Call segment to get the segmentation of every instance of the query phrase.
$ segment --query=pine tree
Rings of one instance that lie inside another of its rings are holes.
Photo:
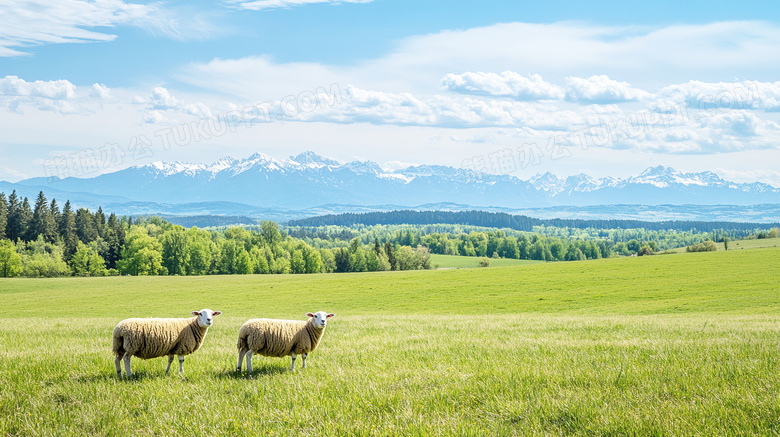
[[[388,240],[385,244],[385,252],[392,271],[398,269],[397,265],[397,261],[395,255],[395,248],[393,244]]]
[[[6,237],[7,215],[8,213],[7,208],[7,204],[6,199],[4,193],[0,193],[0,240]]]
[[[375,239],[374,245],[374,249],[373,249],[377,256],[379,256],[384,255],[384,251],[378,239]]]
[[[49,208],[54,225],[54,229],[57,236],[59,237],[59,225],[61,217],[61,213],[57,204],[56,199],[52,199],[51,203]]]
[[[76,213],[75,221],[76,225],[76,233],[78,237],[83,243],[87,244],[97,239],[98,235],[95,223],[94,218],[87,208],[80,208]]]
[[[70,202],[67,200],[60,218],[59,230],[63,243],[63,248],[65,259],[68,260],[75,252],[77,248],[78,239],[76,231],[75,217],[71,209]]]
[[[350,254],[348,249],[341,247],[333,250],[333,253],[335,261],[335,272],[340,273],[351,272],[352,270],[351,259]]]
[[[32,220],[33,214],[28,198],[25,197],[21,205],[19,213],[19,226],[20,236],[23,240],[27,241],[31,241],[37,239],[37,235],[33,236],[32,233],[30,224]]]
[[[44,240],[49,243],[54,243],[57,238],[57,234],[56,225],[51,214],[47,200],[41,190],[38,196],[30,225],[28,238],[31,240],[37,239],[38,236],[43,236]]]
[[[21,218],[21,204],[15,190],[14,189],[8,198],[7,211],[7,221],[5,233],[5,236],[12,241],[15,242],[23,236],[24,230],[20,222]]]
[[[104,257],[108,269],[112,269],[116,268],[116,262],[120,259],[122,246],[124,243],[124,229],[113,213],[109,217],[105,229],[105,236],[104,238],[107,244],[107,251]]]
[[[106,218],[102,210],[102,207],[99,206],[97,211],[94,216],[94,222],[97,233],[97,235],[104,239],[105,239],[105,234]]]

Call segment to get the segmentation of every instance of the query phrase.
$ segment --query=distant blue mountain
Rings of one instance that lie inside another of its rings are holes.
[[[493,175],[445,166],[412,166],[396,171],[384,170],[374,162],[360,161],[341,163],[309,151],[282,161],[257,153],[243,159],[225,158],[211,164],[194,164],[178,162],[160,162],[134,167],[88,179],[72,178],[51,181],[44,178],[33,178],[13,184],[0,181],[0,191],[9,192],[15,188],[21,195],[34,198],[41,189],[50,198],[69,199],[75,204],[90,207],[101,205],[108,211],[111,205],[123,211],[135,211],[140,214],[152,211],[168,214],[204,214],[256,216],[286,214],[297,217],[311,215],[311,211],[337,212],[326,205],[339,205],[338,210],[360,210],[383,209],[381,205],[412,207],[427,204],[471,205],[512,210],[621,204],[640,205],[735,205],[780,204],[780,189],[761,183],[744,184],[727,181],[712,172],[686,173],[662,166],[649,168],[639,175],[625,179],[607,178],[596,179],[584,174],[563,178],[547,173],[525,180],[509,175]]]

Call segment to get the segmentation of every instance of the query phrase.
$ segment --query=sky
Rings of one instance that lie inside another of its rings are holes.
[[[582,173],[597,177],[629,177],[657,164],[688,172],[711,171],[736,182],[763,182],[780,188],[780,7],[775,2],[675,1],[640,2],[396,0],[229,0],[220,1],[0,0],[0,180],[14,182],[33,177],[90,177],[156,161],[210,163],[226,156],[244,158],[258,151],[280,160],[309,150],[338,161],[371,160],[390,170],[416,164],[435,164],[527,178],[548,171],[562,177]]]

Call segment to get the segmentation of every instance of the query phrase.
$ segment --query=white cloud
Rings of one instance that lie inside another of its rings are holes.
[[[178,108],[179,104],[177,100],[166,88],[162,87],[156,87],[152,89],[152,92],[149,98],[149,102],[151,103],[153,109],[174,109]]]
[[[145,113],[143,117],[143,122],[147,124],[157,124],[164,123],[169,124],[174,122],[164,115],[161,111],[157,110],[152,110]]]
[[[183,111],[184,113],[195,116],[201,118],[206,118],[213,117],[213,114],[209,107],[202,103],[196,103],[192,104],[188,104],[184,106]]]
[[[659,122],[637,129],[635,135],[624,136],[608,146],[624,149],[632,149],[640,151],[651,151],[655,153],[686,154],[714,154],[761,150],[778,150],[780,146],[776,139],[780,133],[780,125],[770,120],[763,120],[750,111],[744,110],[732,110],[708,116],[704,112],[692,117],[676,116],[672,122]]]
[[[38,97],[48,99],[73,99],[77,97],[76,92],[76,88],[73,84],[66,80],[28,82],[16,76],[7,76],[0,79],[0,95],[4,96],[27,97]]]
[[[510,23],[411,37],[403,40],[393,52],[365,65],[380,73],[431,81],[430,75],[442,76],[453,71],[526,71],[539,74],[549,81],[563,80],[562,73],[578,77],[604,75],[630,82],[636,87],[646,89],[659,83],[672,83],[698,79],[752,75],[759,71],[766,77],[774,77],[770,72],[780,70],[780,26],[758,21],[736,21],[696,25],[678,25],[662,27],[613,26],[596,26],[574,22],[562,22],[550,24]]]
[[[132,103],[140,105],[146,105],[149,109],[156,110],[178,110],[182,109],[182,105],[177,98],[173,96],[169,90],[164,87],[159,86],[152,89],[148,97],[144,97],[136,95],[132,100]]]
[[[96,0],[92,1],[80,0],[5,0],[0,15],[0,57],[5,57],[29,55],[23,48],[38,45],[48,44],[104,42],[116,39],[116,35],[95,28],[110,28],[122,25],[136,26],[144,29],[155,35],[160,35],[179,40],[202,39],[217,31],[203,15],[189,12],[187,22],[181,22],[177,17],[180,13],[164,8],[162,3],[139,4],[129,3],[119,0]]]
[[[205,13],[200,11],[193,5],[171,6],[160,2],[150,4],[151,12],[129,24],[142,28],[153,35],[165,37],[179,41],[202,41],[216,36],[231,33],[230,24],[213,22],[219,18],[219,13],[212,10]]]
[[[748,75],[758,80],[755,71],[774,77],[770,72],[780,71],[780,27],[762,22],[734,22],[652,28],[594,26],[581,23],[562,22],[550,24],[506,23],[464,30],[447,31],[401,39],[391,52],[377,58],[344,65],[334,65],[316,62],[275,62],[270,56],[253,56],[236,59],[215,59],[206,63],[194,63],[184,66],[176,75],[176,79],[212,92],[223,93],[254,101],[265,101],[335,83],[345,86],[348,82],[362,88],[398,93],[432,94],[440,91],[442,84],[453,91],[508,97],[515,92],[520,99],[533,100],[535,95],[560,96],[557,87],[564,88],[566,77],[589,78],[605,76],[610,79],[604,83],[576,84],[575,91],[583,103],[599,97],[634,101],[643,98],[642,90],[650,90],[672,83],[682,83],[691,79],[732,78],[736,75]],[[519,71],[532,73],[527,76],[502,73]],[[452,76],[452,72],[470,72]]]
[[[115,35],[85,29],[92,27],[109,27],[134,21],[148,15],[153,10],[152,6],[125,3],[118,0],[106,0],[91,2],[79,0],[62,0],[58,1],[36,0],[11,0],[4,2],[3,12],[0,16],[0,48],[4,49],[0,55],[17,56],[25,53],[12,48],[51,43],[68,43],[110,41],[115,39]]]
[[[560,87],[544,81],[540,75],[536,74],[527,77],[511,71],[506,71],[501,73],[468,72],[461,74],[448,74],[442,78],[441,83],[444,88],[450,91],[469,94],[511,97],[520,100],[542,100],[546,99],[557,100],[562,99],[565,95],[565,91]]]
[[[749,81],[709,83],[698,81],[689,81],[684,83],[667,86],[661,89],[657,94],[675,103],[686,103],[692,108],[704,110],[716,110],[721,111],[735,109],[763,109],[771,112],[780,111],[780,82],[769,82]]]
[[[298,113],[291,120],[300,121],[350,123],[370,123],[380,125],[424,126],[458,128],[493,127],[528,127],[546,129],[568,129],[584,122],[574,111],[560,110],[554,105],[547,104],[476,98],[472,97],[426,96],[416,96],[410,93],[394,93],[362,89],[352,85],[347,85],[341,102],[311,111]],[[282,105],[274,104],[271,109]]]
[[[325,3],[333,4],[350,3],[368,3],[374,0],[258,0],[254,1],[235,1],[240,9],[257,10],[283,8],[312,4]]]
[[[774,137],[772,141],[765,145],[774,148],[780,148],[780,146],[775,139],[780,132],[780,125],[772,121],[761,119],[751,112],[744,110],[732,110],[727,112],[714,115],[710,117],[702,117],[700,126],[714,130],[712,134],[713,138],[729,138],[736,141],[751,139],[747,137],[771,138]]]
[[[102,84],[96,83],[92,85],[89,95],[94,99],[101,101],[105,101],[109,100],[113,98],[111,91],[108,87]]]
[[[88,113],[83,105],[84,101],[77,91],[77,87],[67,80],[39,81],[28,82],[16,76],[7,76],[0,79],[0,105],[13,113],[23,113],[25,108],[31,107],[45,111],[50,111],[62,114]]]
[[[595,75],[588,78],[570,77],[566,79],[567,85],[567,96],[570,100],[577,101],[595,103],[617,103],[641,100],[652,96],[645,91],[634,88],[626,82],[615,81],[604,75]]]
[[[201,102],[188,102],[178,98],[168,89],[161,86],[153,87],[147,98],[137,95],[130,100],[133,104],[143,106],[142,117],[143,122],[148,124],[159,123],[177,123],[191,116],[198,118],[206,118],[213,117],[215,113],[208,104]],[[229,102],[229,104],[216,105],[213,107],[218,108],[218,114],[242,109],[238,106]],[[201,96],[188,96],[192,98],[203,97]]]
[[[116,96],[113,90],[103,84],[96,83],[88,87],[77,87],[67,80],[37,81],[28,82],[16,76],[7,76],[0,79],[0,107],[12,113],[22,113],[28,108],[68,115],[73,114],[90,115],[107,104],[116,104],[119,109],[123,103],[131,103],[144,106],[143,121],[147,123],[153,122],[157,123],[170,121],[169,117],[163,117],[163,112],[168,111],[200,117],[209,117],[213,114],[206,104],[199,102],[185,104],[175,97],[166,87],[154,87],[147,97],[136,96],[131,99],[124,90],[119,89]],[[136,113],[128,117],[132,118],[138,117]]]

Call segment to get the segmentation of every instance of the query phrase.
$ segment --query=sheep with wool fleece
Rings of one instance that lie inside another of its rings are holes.
[[[124,362],[125,370],[128,378],[132,376],[130,361],[132,356],[147,359],[168,356],[168,364],[165,370],[168,375],[174,356],[178,355],[179,363],[179,374],[183,373],[184,356],[194,353],[200,348],[213,321],[213,317],[221,314],[221,311],[213,311],[209,309],[190,312],[196,317],[188,318],[134,318],[126,319],[118,323],[113,332],[113,350],[117,375],[121,377],[120,359]]]
[[[302,355],[303,366],[305,370],[307,356],[317,348],[326,328],[327,320],[336,314],[320,311],[316,313],[305,313],[310,318],[306,321],[269,319],[251,319],[244,323],[240,329],[238,339],[239,358],[236,370],[240,372],[245,355],[247,372],[252,373],[251,358],[254,353],[271,357],[278,357],[291,356],[291,371],[295,371],[295,362],[297,355]]]

